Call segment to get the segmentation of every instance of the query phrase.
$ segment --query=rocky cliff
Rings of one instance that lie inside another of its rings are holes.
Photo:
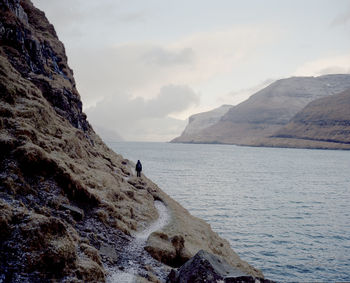
[[[270,137],[258,141],[257,144],[267,146],[315,148],[338,149],[350,149],[350,89],[339,94],[321,98],[310,103],[293,117],[289,123],[283,127]]]
[[[246,273],[255,276],[262,276],[261,272],[240,259],[230,247],[229,243],[218,236],[207,223],[190,215],[187,211],[144,176],[136,179],[133,170],[134,164],[109,149],[95,133],[82,110],[82,104],[74,80],[72,70],[68,67],[64,47],[58,39],[53,26],[48,22],[43,12],[35,8],[29,0],[0,0],[0,166],[0,282],[104,282],[109,275],[109,271],[123,269],[122,263],[125,250],[133,240],[134,233],[146,227],[159,216],[154,200],[162,201],[171,217],[170,221],[162,230],[154,233],[148,238],[147,249],[155,259],[146,266],[141,255],[136,255],[140,267],[137,271],[143,282],[163,280],[169,270],[169,266],[177,267],[202,249],[223,257],[228,263]]]
[[[215,124],[228,112],[232,105],[223,105],[220,107],[209,111],[196,114],[189,117],[188,125],[186,127],[180,137],[175,138],[170,142],[178,142],[196,140],[196,135],[201,133],[201,131]]]
[[[318,77],[294,77],[277,81],[253,95],[247,100],[238,105],[233,107],[214,125],[209,126],[197,133],[195,138],[186,136],[186,139],[176,139],[179,142],[225,143],[249,145],[257,144],[257,140],[272,135],[281,128],[288,123],[293,116],[300,111],[310,102],[317,99],[341,92],[350,87],[350,75],[327,75]]]

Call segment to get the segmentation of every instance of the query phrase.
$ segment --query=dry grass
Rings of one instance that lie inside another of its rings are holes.
[[[169,208],[173,216],[172,224],[163,231],[165,236],[159,239],[166,241],[174,248],[178,260],[183,260],[193,255],[200,249],[205,249],[223,256],[230,262],[237,264],[242,263],[230,248],[228,243],[219,238],[205,222],[193,217],[183,208],[164,193],[153,183],[145,177],[141,179],[135,177],[133,171],[134,164],[110,150],[94,132],[79,109],[80,101],[71,71],[68,67],[63,45],[57,38],[53,28],[40,11],[35,10],[29,0],[22,0],[21,3],[29,17],[29,26],[12,16],[8,17],[0,10],[1,18],[7,20],[8,28],[18,27],[22,31],[26,29],[31,38],[43,46],[48,46],[59,60],[64,74],[59,74],[52,68],[52,62],[48,60],[41,73],[31,72],[21,48],[11,42],[0,48],[0,164],[1,168],[0,181],[0,252],[0,272],[8,278],[15,276],[23,281],[39,280],[46,281],[53,280],[75,282],[103,282],[105,278],[104,264],[113,264],[116,256],[102,248],[107,245],[110,249],[118,250],[126,244],[130,234],[147,226],[158,217],[154,204],[155,199],[163,201]],[[60,96],[68,89],[72,98],[71,109],[64,110],[55,105],[56,97],[60,103]],[[83,130],[73,126],[73,115],[78,115],[80,120],[87,125]],[[253,273],[254,269],[250,269],[243,263],[246,269]],[[166,249],[158,252],[167,253]]]

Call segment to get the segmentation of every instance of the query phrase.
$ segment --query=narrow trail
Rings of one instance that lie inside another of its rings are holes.
[[[153,271],[161,278],[165,278],[164,270],[159,262],[153,259],[144,249],[147,239],[151,233],[161,229],[169,223],[170,215],[165,205],[160,201],[155,201],[154,203],[159,215],[158,219],[148,227],[142,231],[134,234],[134,239],[130,243],[119,255],[118,264],[123,270],[119,269],[108,270],[107,283],[129,283],[134,282],[136,275],[146,275],[147,273],[144,267],[147,266],[152,266]]]

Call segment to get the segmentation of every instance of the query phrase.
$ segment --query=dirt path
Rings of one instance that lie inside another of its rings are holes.
[[[155,206],[158,212],[159,216],[157,220],[144,230],[135,234],[134,239],[123,251],[119,256],[118,265],[121,269],[108,270],[109,275],[107,278],[107,283],[123,283],[134,282],[135,278],[135,275],[145,275],[146,273],[145,266],[151,266],[154,272],[162,278],[164,278],[164,271],[162,268],[161,264],[152,258],[144,249],[147,239],[151,233],[161,229],[169,223],[170,217],[168,210],[164,204],[160,201],[155,201]]]

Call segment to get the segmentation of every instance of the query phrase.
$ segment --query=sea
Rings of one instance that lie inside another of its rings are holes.
[[[280,282],[313,281],[321,282],[350,281],[350,151],[246,147],[230,145],[204,144],[177,144],[169,143],[117,142],[108,144],[114,151],[135,162],[141,160],[144,174],[155,182],[159,187],[196,216],[206,220],[219,235],[229,241],[232,247],[241,258],[262,271],[266,278]]]

